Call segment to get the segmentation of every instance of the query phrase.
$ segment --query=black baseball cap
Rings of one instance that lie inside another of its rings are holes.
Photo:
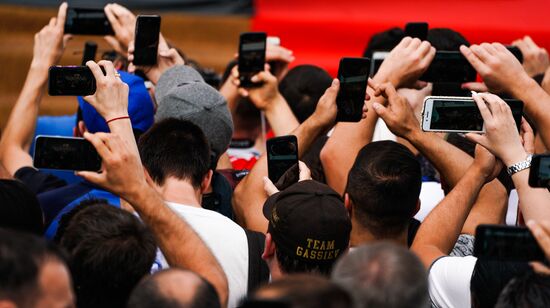
[[[271,235],[278,250],[289,256],[310,263],[332,263],[348,248],[351,229],[351,221],[340,195],[326,185],[312,180],[307,180],[294,184],[283,191],[274,194],[267,199],[263,208],[264,215],[269,221],[268,231]]]

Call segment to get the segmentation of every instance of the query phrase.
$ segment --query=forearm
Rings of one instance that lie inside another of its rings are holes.
[[[47,68],[32,64],[27,76],[25,83],[11,113],[0,143],[0,154],[2,163],[8,172],[13,175],[17,170],[27,164],[32,164],[32,159],[28,153],[35,130],[39,109],[41,99],[47,79]]]
[[[515,173],[512,178],[519,197],[519,207],[525,221],[532,220],[536,220],[538,221],[546,219],[550,219],[550,193],[547,189],[541,188],[533,188],[528,185],[529,169]]]
[[[129,118],[123,119],[113,121],[108,124],[111,133],[118,135],[124,140],[128,142],[126,143],[131,146],[132,151],[139,157],[139,151],[137,147],[137,141],[132,128],[131,122]],[[124,113],[119,113],[121,114],[113,117],[117,117],[128,116],[127,111],[125,116]],[[105,119],[108,120],[110,119]]]
[[[417,233],[411,249],[420,256],[425,265],[429,265],[438,257],[442,255],[448,255],[452,249],[460,233],[472,207],[484,183],[484,179],[476,169],[470,168],[461,180],[449,194],[432,211],[426,218],[421,225]],[[439,255],[428,254],[423,253],[426,251],[437,251]]]
[[[300,124],[293,113],[283,96],[279,94],[273,101],[268,104],[269,108],[266,109],[265,112],[266,117],[276,137],[277,136],[283,136],[289,134],[297,128]]]
[[[228,289],[226,276],[221,267],[211,252],[189,225],[167,207],[161,197],[151,188],[143,188],[140,193],[135,193],[137,197],[130,202],[139,215],[142,220],[150,227],[156,238],[160,248],[171,267],[178,267],[190,270],[202,276],[212,284],[218,293],[222,306],[226,306],[228,295]]]

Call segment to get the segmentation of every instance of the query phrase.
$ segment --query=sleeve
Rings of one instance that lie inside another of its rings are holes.
[[[27,167],[21,168],[15,172],[14,177],[19,180],[25,184],[36,194],[38,194],[66,186],[67,184],[65,181],[51,174],[40,171],[32,167]]]
[[[466,257],[443,257],[436,260],[432,265],[429,270],[428,278],[429,282],[429,290],[432,307],[455,307],[459,308],[464,307],[471,307],[470,292],[470,282],[477,259],[471,255]]]

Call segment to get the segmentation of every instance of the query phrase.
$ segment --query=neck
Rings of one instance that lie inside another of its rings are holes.
[[[201,190],[194,187],[188,181],[174,178],[169,176],[161,187],[157,186],[157,191],[162,195],[164,200],[168,202],[172,202],[197,207],[201,207],[202,195]]]
[[[404,232],[401,233],[396,236],[388,237],[378,237],[374,236],[371,232],[361,225],[354,220],[352,220],[352,230],[350,236],[350,247],[354,247],[383,240],[393,242],[399,245],[407,247],[408,245],[408,228],[406,228]]]
[[[268,262],[266,262],[270,271],[271,279],[272,281],[282,278],[284,275],[281,269],[277,259],[276,254],[274,254],[269,260],[265,260]]]

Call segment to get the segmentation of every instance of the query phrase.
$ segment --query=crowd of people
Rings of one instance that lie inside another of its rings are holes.
[[[55,17],[35,35],[33,57],[27,77],[2,134],[0,144],[0,307],[372,307],[550,307],[550,191],[528,186],[529,168],[511,168],[527,161],[531,154],[544,154],[550,145],[550,63],[548,53],[528,36],[513,42],[523,53],[523,64],[501,43],[470,44],[462,35],[450,29],[430,29],[426,41],[406,36],[401,28],[390,29],[372,37],[363,56],[371,58],[373,51],[390,51],[375,75],[368,82],[362,120],[355,123],[336,122],[339,81],[314,64],[292,67],[293,52],[277,44],[267,44],[265,70],[251,78],[259,87],[240,88],[238,61],[229,62],[219,84],[211,71],[188,58],[161,35],[155,66],[133,66],[135,14],[116,3],[104,8],[115,34],[106,38],[114,51],[106,54],[101,62],[87,61],[96,81],[96,93],[79,98],[76,120],[68,124],[75,137],[83,137],[93,145],[102,159],[101,172],[75,170],[78,178],[62,178],[48,171],[34,169],[30,149],[41,123],[39,112],[50,67],[58,63],[71,36],[64,33],[67,4],[63,3]],[[463,89],[475,90],[473,97],[485,122],[485,134],[445,134],[422,131],[419,120],[424,98],[431,94],[433,84],[419,81],[439,50],[460,51],[484,81],[461,84]],[[547,262],[514,262],[478,258],[473,255],[476,229],[481,224],[527,226],[546,255]],[[284,189],[269,179],[265,139],[288,134],[298,138],[299,180]],[[519,133],[504,96],[524,101],[524,115]],[[134,73],[141,70],[148,82]]]

